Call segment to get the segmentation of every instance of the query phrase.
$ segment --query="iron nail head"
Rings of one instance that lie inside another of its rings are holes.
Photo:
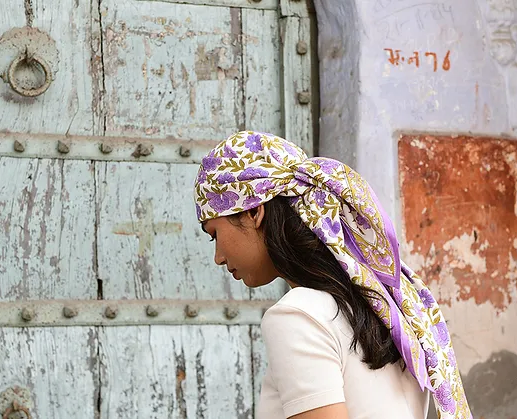
[[[28,322],[33,320],[35,316],[35,312],[31,309],[26,307],[22,309],[21,313],[21,317],[24,321]]]
[[[104,154],[108,154],[112,152],[113,151],[113,147],[110,145],[105,143],[101,143],[99,147],[100,151]]]
[[[13,149],[17,152],[21,152],[20,153],[25,151],[25,147],[24,143],[20,142],[19,140],[15,140],[13,145]]]
[[[107,306],[105,310],[105,317],[109,319],[115,319],[118,314],[118,308],[110,306]]]
[[[63,316],[66,318],[73,318],[77,316],[78,314],[78,310],[76,309],[71,307],[65,306],[63,309]]]
[[[232,307],[226,307],[225,310],[225,314],[228,319],[231,320],[237,317],[239,313],[239,312],[238,308]]]
[[[157,317],[159,314],[159,310],[155,307],[151,305],[148,305],[146,308],[146,312],[147,316],[152,317]]]
[[[186,158],[191,156],[191,152],[190,149],[186,148],[187,147],[180,146],[179,153],[181,157],[185,157]]]
[[[145,144],[139,143],[132,155],[132,156],[136,158],[149,156],[153,151],[153,147],[154,146]]]
[[[70,145],[67,143],[59,139],[57,147],[58,152],[63,153],[61,154],[66,154],[70,152]]]
[[[299,41],[296,46],[297,53],[300,55],[305,55],[308,51],[308,46],[306,42],[304,41]]]
[[[298,93],[298,99],[299,103],[303,105],[306,104],[310,103],[311,95],[310,97],[310,92],[304,91]]]
[[[196,307],[191,305],[187,305],[185,309],[185,314],[186,312],[187,317],[193,318],[198,316],[199,312],[199,309]]]

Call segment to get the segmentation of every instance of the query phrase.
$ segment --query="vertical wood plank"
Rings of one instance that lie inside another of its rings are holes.
[[[94,124],[92,112],[92,68],[90,58],[92,45],[91,34],[92,26],[91,5],[90,1],[63,0],[59,2],[49,2],[45,0],[32,0],[33,25],[48,34],[56,41],[59,52],[59,63],[50,63],[57,68],[55,78],[47,92],[35,98],[26,98],[15,93],[8,84],[0,81],[0,128],[15,132],[24,132],[85,134],[92,133]],[[0,17],[0,34],[13,28],[26,26],[24,2],[3,2]],[[4,44],[0,58],[0,73],[4,72],[14,58],[18,55],[19,51],[13,48],[6,49]]]
[[[97,403],[98,375],[97,340],[95,328],[70,327],[68,328],[0,328],[0,362],[2,373],[0,377],[0,392],[17,385],[28,389],[31,393],[33,405],[30,410],[33,418],[58,418],[75,417],[79,411],[81,418],[94,418]]]
[[[99,275],[103,282],[104,298],[169,298],[198,299],[247,299],[249,295],[245,287],[231,277],[224,267],[217,267],[213,260],[215,248],[197,221],[193,199],[193,187],[198,165],[182,165],[151,163],[97,163],[99,184],[99,225],[98,229],[99,263]]]
[[[280,0],[280,16],[285,17],[291,16],[294,17],[309,17],[309,13],[314,12],[314,7],[311,0],[299,0],[295,1],[291,0]]]
[[[301,146],[309,156],[314,155],[313,120],[313,108],[310,104],[315,100],[312,84],[311,49],[312,49],[311,24],[310,18],[286,17],[281,19],[280,25],[282,44],[283,103],[285,130],[285,138]],[[297,44],[300,40],[306,44],[308,52],[302,55],[297,52]]]
[[[247,40],[243,44],[244,80],[246,129],[256,131],[273,133],[277,135],[283,135],[280,76],[280,38],[278,15],[276,11],[266,11],[243,9],[242,14],[243,39]]]
[[[195,139],[221,139],[244,127],[244,110],[242,58],[242,42],[248,42],[241,37],[241,10],[236,8],[213,7],[134,0],[107,0],[102,2],[104,35],[107,135],[118,135],[160,137],[170,136]]]
[[[103,330],[101,339],[103,398],[100,417],[132,418],[136,417],[157,418],[229,418],[252,419],[253,390],[249,374],[251,363],[248,327],[202,326],[152,326],[154,327],[107,328]]]
[[[257,417],[259,405],[262,382],[266,372],[267,366],[267,358],[266,349],[262,337],[260,326],[250,326],[252,353],[252,365],[253,381],[254,403],[254,415]]]
[[[3,262],[0,268],[0,300],[71,298],[97,298],[97,284],[94,269],[95,218],[93,199],[94,193],[93,165],[88,162],[76,162],[59,160],[0,158],[0,209],[4,215],[0,223],[0,256]]]

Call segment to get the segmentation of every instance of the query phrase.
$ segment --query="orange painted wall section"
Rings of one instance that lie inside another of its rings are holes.
[[[405,240],[413,259],[418,260],[420,272],[428,283],[436,282],[435,287],[446,277],[453,277],[458,290],[453,297],[450,293],[437,296],[443,304],[452,305],[456,301],[473,299],[477,305],[488,302],[499,312],[504,311],[510,304],[517,304],[512,298],[517,286],[517,142],[507,139],[419,135],[402,135],[399,142],[399,169],[400,191]]]

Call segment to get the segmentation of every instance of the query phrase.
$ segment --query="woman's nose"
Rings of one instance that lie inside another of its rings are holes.
[[[214,260],[217,265],[225,265],[226,263],[226,261],[224,257],[221,253],[216,246],[215,257],[214,255]]]

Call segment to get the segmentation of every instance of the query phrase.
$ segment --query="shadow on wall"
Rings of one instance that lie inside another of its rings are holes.
[[[472,367],[468,375],[462,378],[474,419],[513,419],[517,418],[517,354],[507,351],[502,351],[492,355],[486,362],[479,363]],[[435,410],[431,403],[429,411],[428,419],[437,419]]]

